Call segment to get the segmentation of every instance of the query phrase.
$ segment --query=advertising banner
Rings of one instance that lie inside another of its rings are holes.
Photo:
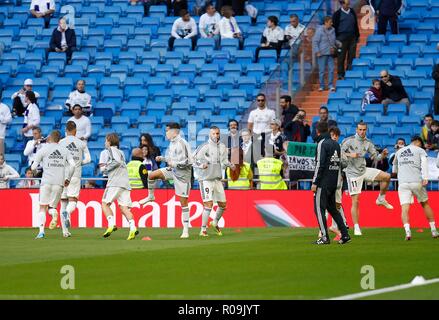
[[[236,190],[230,190],[226,192],[227,202],[227,208],[220,222],[220,227],[273,227],[277,226],[298,227],[317,227],[316,219],[313,206],[313,193],[309,191],[297,191],[293,190],[281,191],[276,190],[270,191],[254,190],[250,191]],[[142,206],[137,202],[148,194],[146,190],[136,190],[131,193],[134,206],[132,210],[138,227],[170,228],[181,227],[181,208],[172,189],[156,190],[154,202]],[[39,201],[38,190],[0,190],[0,227],[36,227],[38,223]],[[369,191],[361,193],[360,204],[360,221],[362,227],[401,227],[401,209],[399,204],[397,192],[388,192],[386,199],[394,206],[395,210],[388,210],[374,203],[378,195],[378,191]],[[77,208],[72,214],[72,227],[100,228],[107,227],[107,221],[101,209],[101,201],[104,189],[83,189],[81,193]],[[189,198],[190,220],[192,227],[200,227],[203,209],[199,190],[192,190]],[[429,227],[420,204],[416,203],[412,207],[410,213],[410,219],[412,227]],[[439,192],[429,192],[430,202],[438,222],[439,216]],[[349,224],[352,225],[350,216],[351,200],[348,194],[343,194],[343,205]],[[128,227],[128,222],[122,217],[117,205],[113,203],[112,207],[116,215],[116,222],[118,226]],[[216,206],[211,214],[212,219],[215,214]],[[47,223],[51,222],[48,216]]]

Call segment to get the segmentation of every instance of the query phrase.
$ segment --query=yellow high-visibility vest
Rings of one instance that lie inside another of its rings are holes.
[[[144,188],[139,171],[140,167],[142,164],[142,162],[137,160],[131,160],[127,165],[128,174],[130,181],[130,185],[132,189],[140,189]],[[131,179],[135,179],[136,180],[131,180]]]
[[[236,181],[232,181],[231,179],[230,172],[230,168],[227,168],[226,172],[228,180],[228,189],[250,190],[250,182],[248,177],[251,170],[250,164],[245,162],[244,162],[242,166],[241,167],[239,177]]]
[[[258,161],[257,165],[259,173],[260,185],[260,189],[265,190],[287,190],[287,185],[283,180],[280,174],[283,164],[281,160],[273,158],[265,158]]]

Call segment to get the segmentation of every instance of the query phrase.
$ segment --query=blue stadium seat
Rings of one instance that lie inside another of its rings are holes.
[[[112,103],[116,106],[120,106],[124,97],[122,89],[116,89],[112,88],[102,87],[101,90],[101,98],[103,102]]]
[[[152,52],[143,52],[141,59],[143,64],[149,65],[150,67],[155,68],[158,64],[160,60],[160,53],[151,51]]]
[[[191,39],[176,39],[174,43],[174,49],[172,49],[176,52],[186,55],[190,52],[192,47],[192,43]],[[168,32],[166,39],[169,38],[169,34]]]
[[[201,94],[203,94],[208,90],[210,89],[212,82],[212,78],[210,77],[206,77],[198,76],[194,78],[193,83],[194,87],[198,88],[199,89]]]
[[[230,77],[217,77],[217,79],[215,81],[215,86],[216,88],[221,90],[226,91],[234,89],[235,83],[234,78]]]
[[[363,71],[359,70],[347,70],[345,75],[345,79],[350,80],[352,83],[352,80],[360,80],[364,79],[364,75]],[[338,83],[337,81],[337,85],[338,87]]]
[[[160,89],[162,90],[158,90],[153,93],[154,101],[157,102],[165,102],[169,105],[173,102],[174,98],[174,91],[171,89]]]
[[[150,76],[151,72],[151,66],[149,65],[144,64],[140,65],[134,65],[132,70],[133,76],[133,77],[140,78],[145,82],[146,79]]]
[[[251,64],[254,60],[254,56],[253,51],[247,50],[239,50],[234,53],[234,63],[239,64],[243,66]]]
[[[112,77],[118,77],[122,83],[123,82],[124,82],[130,71],[128,66],[123,64],[118,64],[120,65],[111,65],[109,69],[109,73],[110,73]]]
[[[329,101],[333,102],[346,103],[348,102],[346,93],[342,92],[330,92],[328,100]]]
[[[120,115],[129,118],[130,122],[131,125],[136,124],[138,123],[138,119],[141,112],[141,104],[138,102],[126,102],[124,103],[123,103],[120,109]]]
[[[190,85],[190,80],[187,78],[185,77],[175,76],[170,78],[169,85],[171,88],[176,90],[177,91],[188,89]]]
[[[410,107],[410,112],[409,114],[413,116],[417,119],[419,118],[423,118],[424,116],[430,112],[429,104],[423,103],[412,103]]]
[[[169,77],[173,75],[174,71],[174,66],[170,64],[158,64],[155,68],[155,76],[158,77]]]
[[[158,122],[156,116],[147,116],[143,115],[137,118],[139,126],[139,129],[141,125],[148,125],[152,127],[155,127]],[[142,129],[141,130],[142,132]]]
[[[129,128],[130,124],[130,119],[129,117],[121,116],[113,116],[111,120],[111,124],[112,128],[115,132],[123,132],[127,130]]]
[[[165,63],[171,65],[175,68],[182,64],[182,63],[184,56],[182,52],[166,52],[165,57],[164,55]]]
[[[400,118],[407,113],[407,109],[405,104],[390,104],[389,103],[387,112],[389,116],[399,116]]]
[[[179,97],[181,102],[189,102],[195,104],[200,98],[200,92],[198,88],[195,88],[191,89],[185,90],[179,93]]]
[[[140,105],[142,109],[143,108],[145,107],[149,96],[148,90],[140,88],[137,88],[129,87],[125,89],[125,96],[128,103],[136,103]]]
[[[199,38],[197,42],[197,51],[204,52],[209,52],[214,50],[215,46],[215,40],[211,38]]]
[[[193,64],[197,66],[197,68],[201,68],[206,62],[206,58],[207,58],[206,52],[191,51],[188,55],[188,62],[189,64]]]
[[[232,64],[228,63],[229,64],[225,64],[223,68],[225,78],[226,77],[231,77],[238,78],[241,76],[242,72],[242,68],[240,64],[235,64],[237,63]]]
[[[264,64],[265,66],[269,66],[276,63],[277,61],[277,54],[275,50],[261,50],[259,54],[259,61],[257,62]]]
[[[208,90],[204,95],[204,101],[208,102],[212,102],[217,105],[223,100],[223,91],[219,90],[211,89],[213,90]]]
[[[203,76],[204,77],[210,77],[214,79],[216,78],[220,71],[220,69],[219,65],[215,64],[206,64],[202,66],[200,72]]]
[[[105,123],[109,124],[112,118],[116,111],[116,108],[114,103],[108,102],[97,102],[95,106],[93,112],[94,116],[102,116],[104,119]]]
[[[195,64],[182,64],[177,66],[176,72],[179,77],[183,77],[187,78],[191,83],[196,76],[197,74],[197,68]]]
[[[212,51],[211,54],[211,61],[213,64],[217,64],[220,68],[220,70],[222,70],[224,66],[224,65],[228,63],[230,59],[230,55],[228,52],[224,51]]]
[[[260,82],[265,72],[265,68],[263,64],[257,63],[251,63],[253,64],[248,64],[246,67],[246,72],[247,76],[252,77],[254,77]]]
[[[238,78],[237,84],[237,88],[241,90],[245,90],[247,96],[250,96],[257,85],[257,81],[256,77],[250,76],[245,76]]]
[[[152,77],[148,79],[147,78],[146,86],[150,94],[152,94],[156,91],[160,90],[167,87],[167,80],[164,78],[158,78]]]
[[[104,79],[103,77],[99,83],[99,86],[102,91],[105,87],[106,90],[115,90],[120,89],[121,86],[119,78],[113,77],[105,77]]]

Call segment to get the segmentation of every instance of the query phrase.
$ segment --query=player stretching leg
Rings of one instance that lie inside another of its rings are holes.
[[[56,208],[60,200],[63,188],[68,186],[74,172],[75,164],[73,158],[67,149],[59,144],[61,133],[56,130],[51,132],[46,145],[38,151],[32,164],[31,168],[34,173],[42,162],[43,173],[41,182],[39,200],[40,204],[39,219],[39,232],[35,239],[43,239],[45,236],[44,228],[46,221],[46,215],[47,209],[52,217],[52,221],[56,224],[58,213]]]
[[[346,138],[342,144],[342,157],[347,159],[347,168],[345,169],[348,185],[348,189],[352,199],[352,205],[351,212],[354,225],[354,235],[358,236],[362,235],[359,223],[359,199],[364,181],[380,181],[380,194],[375,204],[384,206],[388,209],[393,209],[393,206],[388,203],[385,198],[390,182],[390,174],[384,172],[375,168],[366,168],[366,162],[365,157],[368,153],[371,159],[379,161],[388,155],[387,149],[383,150],[382,154],[378,153],[372,141],[366,138],[367,124],[363,122],[357,123],[356,135]]]
[[[182,209],[182,217],[183,231],[180,238],[189,238],[189,215],[188,198],[190,193],[192,169],[192,156],[190,146],[180,135],[180,125],[177,123],[169,123],[166,127],[166,137],[170,142],[168,150],[167,149],[165,157],[156,157],[156,161],[163,161],[167,163],[167,167],[156,170],[152,172],[148,172],[148,196],[138,202],[142,205],[155,200],[154,194],[155,182],[157,180],[174,180],[175,195],[179,197],[179,199]]]
[[[402,210],[402,220],[406,235],[406,240],[411,240],[411,234],[409,220],[409,212],[410,206],[413,202],[414,195],[423,208],[425,214],[429,222],[433,239],[439,237],[435,224],[434,214],[428,202],[428,198],[427,191],[425,187],[428,183],[428,168],[427,155],[423,147],[423,140],[418,136],[414,136],[411,141],[411,145],[404,147],[396,152],[393,164],[393,173],[397,173],[399,182],[398,193]]]
[[[213,125],[210,129],[209,141],[201,145],[194,154],[194,166],[199,182],[200,190],[203,201],[204,209],[202,216],[202,227],[199,235],[203,237],[207,237],[207,225],[210,213],[214,202],[217,202],[218,206],[215,218],[210,225],[220,237],[223,234],[218,226],[218,223],[222,216],[226,208],[226,200],[224,188],[221,181],[223,169],[223,166],[234,169],[234,165],[228,161],[228,152],[226,146],[220,142],[220,129]]]
[[[70,215],[76,208],[79,197],[81,186],[82,165],[90,163],[91,159],[90,153],[85,142],[76,137],[76,124],[72,121],[68,121],[66,125],[66,137],[60,141],[60,145],[65,147],[71,154],[75,163],[75,168],[73,176],[68,187],[65,187],[61,197],[61,223],[63,235],[65,237],[70,237],[71,235],[68,229],[70,226]]]
[[[131,187],[130,186],[128,172],[126,165],[124,153],[119,148],[119,136],[115,133],[111,133],[106,136],[105,146],[108,153],[108,159],[103,168],[103,172],[108,176],[108,180],[102,201],[102,209],[108,221],[108,227],[102,237],[109,237],[111,233],[117,230],[115,223],[114,216],[110,206],[113,202],[117,200],[122,213],[128,221],[130,230],[127,240],[131,240],[135,238],[138,233],[133,216],[130,209],[132,205],[130,194]]]

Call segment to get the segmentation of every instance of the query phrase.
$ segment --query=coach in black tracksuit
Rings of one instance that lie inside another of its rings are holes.
[[[329,212],[339,227],[342,235],[341,239],[338,243],[343,244],[351,240],[345,224],[336,206],[335,196],[341,170],[341,152],[340,145],[335,141],[331,139],[328,130],[328,126],[327,122],[319,122],[316,127],[318,137],[317,139],[316,166],[313,181],[312,190],[314,193],[314,203],[315,211],[322,236],[314,244],[329,244],[330,242],[328,235],[325,211]]]

